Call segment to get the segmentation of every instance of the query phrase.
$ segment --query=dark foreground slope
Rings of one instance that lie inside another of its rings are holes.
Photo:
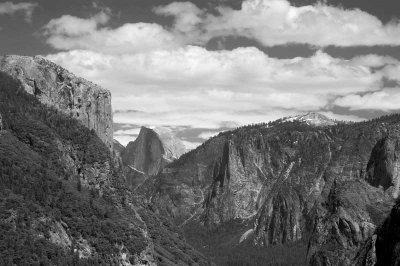
[[[357,251],[389,213],[399,187],[400,115],[393,115],[365,122],[348,124],[340,123],[331,123],[321,126],[294,119],[281,120],[271,123],[245,127],[218,135],[169,165],[158,177],[148,180],[144,187],[148,198],[160,211],[174,220],[175,224],[183,228],[191,242],[223,265],[263,265],[267,264],[300,265],[352,265]]]
[[[0,261],[0,265],[208,265],[207,260],[186,243],[179,230],[162,218],[158,217],[126,188],[125,180],[108,147],[103,143],[94,130],[89,130],[81,123],[62,112],[42,104],[35,96],[27,93],[19,82],[0,71]]]
[[[361,266],[392,266],[400,264],[400,204],[398,200],[397,203],[391,211],[389,216],[385,219],[384,223],[379,226],[375,232],[364,244],[358,253],[354,265]]]

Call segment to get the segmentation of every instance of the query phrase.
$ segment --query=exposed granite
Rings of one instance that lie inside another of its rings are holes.
[[[400,206],[398,201],[397,203],[392,209],[390,213],[382,224],[377,229],[372,236],[369,237],[365,242],[362,248],[358,252],[353,265],[362,266],[392,266],[400,264]]]
[[[150,175],[157,175],[161,171],[162,167],[165,163],[163,159],[163,154],[165,153],[163,145],[161,141],[156,132],[151,129],[144,127],[142,127],[138,136],[136,140],[128,144],[122,153],[122,159],[125,166],[129,166],[139,172]]]
[[[64,113],[70,115],[78,120],[89,129],[93,129],[110,150],[112,149],[113,141],[113,125],[112,120],[111,97],[110,92],[82,78],[78,77],[61,67],[39,56],[33,57],[10,55],[5,56],[0,56],[0,70],[18,79],[23,85],[25,90],[29,93],[36,96],[42,103],[55,108]]]
[[[193,151],[185,155],[165,168],[161,176],[149,180],[144,191],[148,198],[163,214],[172,218],[178,226],[183,226],[192,222],[200,223],[209,227],[221,226],[234,220],[242,220],[244,224],[253,223],[253,229],[243,228],[245,235],[238,237],[237,243],[244,238],[256,245],[264,246],[294,243],[298,241],[309,241],[308,263],[312,265],[324,265],[318,263],[329,261],[350,265],[356,251],[372,233],[381,220],[389,211],[397,185],[395,176],[398,159],[396,149],[390,149],[382,156],[374,156],[373,148],[389,135],[395,144],[399,138],[400,120],[396,117],[354,124],[340,124],[323,127],[306,125],[306,121],[283,122],[270,126],[264,125],[248,127],[225,133],[211,139]],[[381,187],[368,183],[377,171],[372,165],[381,165],[380,161],[387,161],[388,154],[391,159],[385,171],[391,173],[389,186]],[[334,242],[336,253],[329,251]]]

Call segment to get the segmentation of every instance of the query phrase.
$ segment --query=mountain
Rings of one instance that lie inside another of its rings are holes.
[[[10,55],[0,56],[0,71],[4,72],[19,80],[26,92],[36,97],[39,101],[47,106],[54,107],[65,114],[69,115],[76,119],[90,129],[93,129],[102,141],[112,150],[113,130],[111,100],[111,96],[110,92],[82,78],[78,77],[59,66],[39,56],[33,57]]]
[[[398,247],[400,243],[399,231],[400,215],[399,210],[400,206],[398,201],[391,211],[389,216],[385,220],[383,224],[379,226],[372,236],[368,238],[364,245],[360,250],[357,255],[355,265],[360,266],[374,266],[372,265],[380,266],[384,266],[398,265],[400,262],[400,255]]]
[[[0,265],[7,265],[210,265],[209,261],[186,242],[180,229],[162,217],[140,197],[131,191],[118,159],[111,150],[112,140],[107,132],[111,129],[112,122],[108,112],[109,92],[69,74],[57,66],[41,58],[7,56],[2,58],[1,68],[8,71],[0,73],[0,115],[1,119],[0,146]],[[75,101],[80,97],[83,110],[78,110]],[[67,75],[63,80],[55,73],[61,73]],[[66,97],[70,93],[74,94],[70,98]]]
[[[166,128],[158,128],[154,130],[146,127],[142,127],[138,136],[136,139],[128,144],[121,154],[124,164],[137,172],[152,176],[158,174],[166,164],[176,159],[185,152],[185,145],[178,139]]]
[[[337,124],[335,121],[321,114],[313,112],[310,112],[305,114],[292,117],[289,117],[282,120],[282,122],[286,122],[295,121],[303,122],[309,125],[316,126],[329,126]]]
[[[261,265],[264,260],[289,265],[299,263],[311,265],[352,265],[355,254],[389,212],[399,188],[397,145],[400,138],[400,115],[393,115],[369,121],[349,124],[328,122],[323,116],[307,115],[289,120],[282,119],[271,123],[244,127],[222,133],[212,138],[196,149],[187,153],[168,165],[160,175],[148,180],[142,190],[148,200],[164,215],[170,217],[176,225],[184,229],[187,237],[193,245],[211,257],[220,265],[244,264],[251,260],[252,265]],[[283,246],[284,251],[275,251]],[[319,122],[308,123],[309,119]]]

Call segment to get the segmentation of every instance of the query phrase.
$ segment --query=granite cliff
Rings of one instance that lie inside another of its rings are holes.
[[[39,56],[33,57],[10,55],[0,57],[0,70],[18,79],[27,93],[33,95],[45,105],[53,107],[62,112],[78,120],[89,129],[93,129],[102,141],[106,144],[109,149],[112,149],[113,131],[111,101],[111,96],[110,92],[82,78],[78,77],[59,66]]]
[[[2,121],[0,143],[0,235],[0,265],[169,265],[205,265],[210,264],[206,258],[187,244],[179,229],[158,214],[139,197],[129,189],[119,159],[110,151],[112,140],[107,133],[111,129],[111,107],[108,113],[109,92],[100,89],[41,58],[7,56],[2,59],[1,67],[5,72],[0,72],[0,112]],[[83,110],[76,110],[80,106],[75,106],[78,99],[82,99]],[[81,120],[85,111],[90,121]],[[62,80],[57,74],[64,75]],[[69,99],[65,93],[72,95]]]
[[[137,171],[149,175],[154,175],[158,174],[160,170],[166,162],[163,157],[165,153],[164,147],[162,142],[158,135],[154,130],[144,127],[142,127],[138,136],[135,141],[129,143],[126,147],[122,152],[122,158],[124,165],[133,168]]]
[[[399,265],[400,261],[400,254],[399,250],[400,242],[400,234],[399,230],[400,220],[400,206],[398,201],[386,219],[377,229],[372,236],[370,236],[359,251],[353,265],[362,266],[386,266]]]
[[[312,123],[310,115],[305,119],[279,120],[271,123],[245,127],[222,133],[167,166],[160,175],[147,181],[145,195],[160,211],[174,220],[177,225],[185,229],[189,239],[196,234],[199,226],[211,234],[217,235],[226,226],[233,228],[225,242],[214,243],[213,249],[226,249],[228,255],[237,245],[272,248],[277,245],[291,246],[297,244],[305,246],[302,263],[312,265],[351,265],[356,252],[389,212],[398,189],[398,160],[395,143],[400,139],[400,119],[398,114],[370,121],[358,123]],[[232,227],[231,222],[236,222],[238,226]]]
[[[173,161],[183,154],[186,150],[184,144],[170,132],[170,130],[166,128],[159,128],[153,129],[142,127],[138,136],[135,140],[129,143],[125,148],[120,151],[121,156],[127,181],[132,189],[135,189],[139,186],[144,183],[148,176],[154,176],[158,174],[163,170],[164,166]]]

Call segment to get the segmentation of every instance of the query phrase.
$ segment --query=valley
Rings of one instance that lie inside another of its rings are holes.
[[[142,127],[137,138],[125,147],[112,138],[111,94],[106,90],[69,72],[43,58],[35,57],[3,56],[0,60],[0,118],[1,214],[0,261],[2,265],[287,265],[394,265],[399,259],[397,250],[398,196],[400,185],[400,115],[394,114],[358,123],[336,121],[317,113],[309,113],[265,123],[253,124],[222,132],[208,140],[195,149],[187,151],[184,144],[167,130]]]

